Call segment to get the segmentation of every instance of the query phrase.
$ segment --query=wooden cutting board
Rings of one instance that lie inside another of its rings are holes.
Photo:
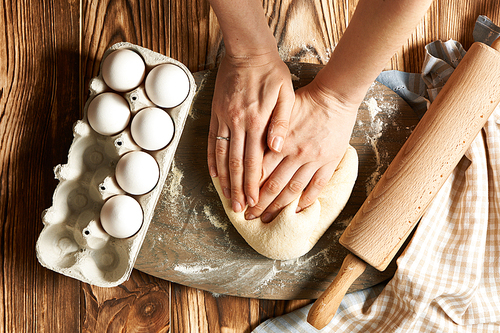
[[[216,294],[225,294],[244,297],[270,299],[311,299],[319,297],[336,275],[348,251],[339,244],[338,239],[369,193],[401,147],[419,120],[410,107],[393,91],[377,82],[372,85],[361,106],[350,144],[357,150],[359,157],[359,174],[351,197],[344,210],[313,249],[307,254],[295,260],[279,261],[266,258],[254,251],[237,232],[228,220],[209,176],[206,159],[206,150],[212,98],[216,74],[215,70],[194,73],[198,89],[177,150],[174,161],[134,268],[151,275],[184,285],[209,291]],[[351,287],[350,292],[370,287],[388,279],[393,276],[396,263],[392,263],[386,271],[380,272],[370,267],[365,272]],[[303,63],[289,64],[295,88],[303,86],[310,82],[323,66]]]

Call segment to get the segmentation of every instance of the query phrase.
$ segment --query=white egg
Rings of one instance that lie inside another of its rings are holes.
[[[117,238],[127,238],[136,234],[142,226],[143,220],[143,211],[138,201],[131,197],[126,195],[116,195],[107,200],[102,207],[100,214],[100,220],[103,228],[110,236]]]
[[[148,153],[140,151],[134,151],[126,154],[121,157],[116,166],[115,172],[115,176],[118,184],[124,191],[134,195],[141,195],[150,192],[155,187],[158,182],[160,173],[158,164],[154,158]]]
[[[140,85],[145,75],[145,63],[139,54],[129,49],[119,49],[109,54],[103,61],[101,70],[104,81],[111,89],[121,92],[129,91]]]
[[[131,112],[127,101],[121,96],[115,93],[107,92],[96,96],[89,104],[87,112],[87,118],[90,125],[95,131],[103,135],[114,135],[124,130],[127,126],[130,120]]]
[[[136,143],[142,148],[146,150],[157,150],[166,147],[170,142],[174,134],[174,123],[168,113],[161,109],[152,107],[150,108],[145,108],[137,113],[132,120],[131,125],[131,134]]]
[[[173,64],[163,64],[155,67],[148,73],[145,82],[146,93],[152,102],[161,107],[172,108],[180,104],[185,100],[189,93],[190,87],[189,79],[185,71],[178,66]]]

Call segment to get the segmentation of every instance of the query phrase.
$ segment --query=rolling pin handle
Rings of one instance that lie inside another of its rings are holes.
[[[311,308],[308,314],[307,321],[317,329],[322,329],[332,320],[345,294],[354,281],[363,273],[366,268],[367,264],[363,261],[352,254],[348,254],[344,260],[339,272],[328,288],[323,293],[316,301]]]

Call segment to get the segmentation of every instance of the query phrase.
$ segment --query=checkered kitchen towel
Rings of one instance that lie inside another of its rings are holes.
[[[497,108],[436,197],[422,219],[409,245],[397,262],[398,268],[393,278],[388,284],[349,294],[345,296],[335,317],[322,332],[480,332],[500,332],[500,108]],[[405,98],[409,98],[417,113],[432,100],[458,63],[465,52],[456,41],[436,42],[427,46],[427,59],[420,79],[413,75],[402,73],[406,84],[401,84],[401,77],[397,80],[389,80],[392,87]],[[306,320],[310,305],[287,315],[264,322],[253,332],[317,332]],[[475,38],[489,44],[500,34],[500,30],[485,17],[479,17],[474,34]],[[387,77],[381,79],[387,85]]]

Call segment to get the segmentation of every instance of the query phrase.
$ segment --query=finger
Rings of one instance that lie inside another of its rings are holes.
[[[269,222],[269,216],[261,216],[262,212],[271,204],[280,193],[296,172],[297,167],[288,160],[284,159],[263,185],[259,194],[259,202],[255,206],[248,209],[245,216],[249,220],[254,218],[260,216],[263,222]]]
[[[300,197],[304,190],[310,182],[314,175],[317,169],[317,167],[312,164],[306,164],[299,169],[293,176],[275,200],[264,210],[262,214],[262,218],[263,222],[267,222],[271,221],[281,212],[283,208],[290,204],[291,202]]]
[[[277,167],[283,160],[283,154],[274,152],[275,151],[267,150],[264,155],[262,163],[261,178],[260,176],[259,187],[260,187],[266,182],[269,177]]]
[[[210,121],[207,150],[207,161],[208,165],[209,173],[211,177],[217,177],[217,172],[216,155],[215,150],[216,152],[216,139],[218,127],[218,121],[216,115],[212,113]]]
[[[299,212],[304,209],[310,206],[318,197],[323,189],[327,184],[332,177],[338,163],[339,162],[332,162],[322,167],[315,173],[302,195],[299,201],[298,206],[296,212]]]
[[[247,133],[245,148],[244,167],[244,191],[247,204],[251,207],[255,206],[259,199],[260,180],[262,176],[262,165],[265,147],[265,143],[263,131],[260,132],[256,131],[252,131]]]
[[[245,131],[235,131],[232,135],[230,143],[229,154],[229,159],[228,161],[231,185],[231,195],[233,212],[241,212],[245,206],[245,197],[243,188],[244,178],[244,165],[243,165],[245,141]]]
[[[216,139],[215,146],[215,152],[217,172],[219,180],[224,196],[229,199],[231,198],[230,183],[230,177],[228,164],[229,158],[229,153],[230,141],[218,139]],[[229,129],[224,125],[219,123],[219,127],[217,136],[222,137],[230,137]]]
[[[293,91],[293,87],[291,81],[289,81],[282,86],[271,118],[270,124],[268,128],[267,143],[270,149],[276,152],[281,152],[288,131],[291,113],[294,103],[295,96]]]

